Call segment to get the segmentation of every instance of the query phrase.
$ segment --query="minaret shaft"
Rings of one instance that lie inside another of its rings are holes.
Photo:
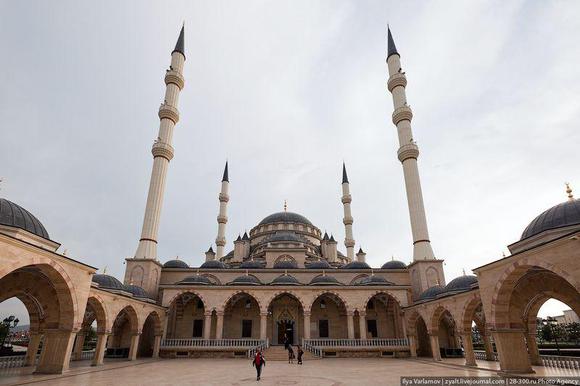
[[[157,259],[157,241],[160,218],[169,163],[174,154],[173,147],[171,146],[174,128],[179,119],[178,104],[179,94],[184,85],[183,70],[185,55],[181,52],[176,50],[172,53],[170,70],[166,72],[165,80],[166,86],[165,98],[159,110],[160,124],[158,136],[153,145],[152,152],[154,158],[146,207],[140,241],[135,255],[136,259]]]
[[[399,53],[389,54],[387,61],[389,73],[388,89],[392,94],[394,107],[393,122],[397,128],[400,146],[398,153],[398,157],[402,164],[403,168],[413,239],[413,261],[435,259],[433,251],[430,243],[420,181],[417,161],[419,150],[413,139],[411,126],[412,112],[407,103],[405,88],[407,81],[405,76],[401,69]]]
[[[354,249],[355,241],[353,235],[353,218],[351,212],[351,205],[352,199],[350,193],[349,185],[348,181],[343,178],[342,189],[342,196],[341,200],[343,204],[344,211],[344,215],[343,222],[345,226],[345,246],[347,250],[347,256],[350,261],[354,261],[355,254],[354,253]]]
[[[216,258],[217,260],[221,259],[224,255],[224,249],[226,244],[225,233],[227,221],[227,204],[229,200],[229,180],[224,179],[221,184],[221,190],[219,196],[219,200],[220,204],[219,209],[219,214],[217,218],[218,226],[218,234],[216,240],[216,244],[217,248],[216,253]],[[227,164],[226,169],[227,171]]]

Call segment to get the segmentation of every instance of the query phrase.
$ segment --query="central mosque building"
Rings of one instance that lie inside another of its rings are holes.
[[[415,142],[411,125],[413,114],[406,97],[407,79],[390,29],[388,33],[388,88],[393,100],[392,121],[397,130],[399,142],[397,156],[402,165],[412,233],[412,262],[387,261],[380,267],[370,267],[361,248],[356,249],[347,166],[342,165],[342,203],[346,239],[339,241],[301,214],[285,211],[266,215],[258,224],[229,244],[226,239],[229,175],[226,162],[221,183],[216,246],[205,253],[205,263],[193,268],[181,259],[163,260],[157,255],[158,233],[167,172],[174,154],[172,136],[179,119],[178,101],[185,84],[183,69],[186,58],[183,27],[164,76],[166,91],[158,113],[160,121],[159,134],[152,147],[153,164],[142,229],[135,255],[127,260],[123,281],[57,252],[61,245],[51,239],[41,222],[28,211],[7,199],[0,199],[0,302],[15,296],[23,302],[29,312],[31,337],[25,363],[40,373],[61,373],[67,369],[70,361],[80,359],[89,328],[96,328],[97,341],[91,364],[99,366],[108,358],[166,357],[230,357],[251,355],[258,347],[274,354],[285,338],[304,347],[308,355],[319,357],[427,357],[437,361],[453,356],[464,356],[466,365],[476,366],[471,327],[477,325],[485,346],[484,360],[499,360],[502,371],[513,373],[533,372],[533,366],[542,364],[535,338],[537,313],[542,304],[551,297],[563,301],[580,315],[580,203],[568,188],[568,199],[543,212],[526,227],[520,239],[508,247],[512,254],[473,270],[476,276],[464,275],[447,281],[442,260],[435,257],[429,235],[418,169],[419,148]]]

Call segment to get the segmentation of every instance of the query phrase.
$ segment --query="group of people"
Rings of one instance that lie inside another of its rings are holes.
[[[266,365],[266,361],[261,350],[258,349],[252,361],[252,365],[256,368],[257,376],[257,381],[260,381],[261,375],[262,367]],[[285,333],[284,338],[284,344],[285,348],[288,353],[288,363],[294,363],[294,360],[296,357],[294,350],[287,335]],[[301,365],[303,364],[302,359],[304,352],[300,345],[297,345],[297,364]]]

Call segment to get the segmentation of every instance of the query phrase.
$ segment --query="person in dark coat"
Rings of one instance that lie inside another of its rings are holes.
[[[288,348],[290,344],[289,338],[288,338],[287,334],[284,334],[284,338],[283,339],[285,350],[288,350]]]
[[[257,381],[259,381],[261,377],[262,366],[266,366],[266,362],[261,350],[259,349],[258,349],[252,361],[252,365],[256,368],[257,374]]]
[[[302,359],[304,352],[299,344],[297,347],[297,364],[303,365],[302,360]]]
[[[288,357],[289,363],[293,363],[293,361],[295,357],[294,351],[291,345],[288,345]]]

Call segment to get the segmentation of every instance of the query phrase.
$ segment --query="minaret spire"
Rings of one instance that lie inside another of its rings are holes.
[[[419,154],[419,149],[414,140],[411,127],[411,122],[413,115],[406,98],[405,89],[407,82],[405,74],[401,69],[400,56],[395,46],[391,32],[389,27],[388,32],[388,51],[387,62],[389,74],[388,89],[392,93],[394,108],[392,119],[397,128],[400,147],[398,151],[398,157],[403,167],[413,240],[413,261],[435,259],[433,251],[430,243],[424,206],[417,162]]]
[[[218,218],[217,216],[218,228],[218,234],[215,242],[217,247],[216,256],[217,260],[221,259],[224,255],[224,248],[226,244],[225,233],[226,226],[228,218],[227,217],[227,204],[229,200],[229,194],[228,196],[229,187],[228,162],[226,161],[222,180],[221,185],[221,190],[219,196],[218,196],[220,204]]]
[[[176,43],[176,45],[173,52],[177,52],[182,54],[185,58],[184,45],[184,22],[183,24],[180,33],[180,34]]]
[[[352,199],[350,193],[349,183],[345,165],[344,161],[343,163],[342,196],[341,200],[343,204],[344,212],[343,222],[345,226],[345,241],[344,241],[347,251],[347,256],[350,261],[353,261],[355,256],[354,251],[355,241],[353,237],[353,229],[352,231],[353,218],[351,214],[351,205]]]
[[[165,78],[166,90],[164,100],[159,109],[158,115],[160,119],[160,124],[158,136],[153,145],[152,152],[154,159],[146,207],[140,241],[135,255],[135,259],[157,259],[157,240],[160,217],[163,200],[166,178],[169,163],[175,154],[171,145],[174,128],[179,119],[179,112],[177,108],[179,94],[184,86],[183,68],[185,59],[184,50],[184,27],[182,27],[176,47],[172,53],[170,69],[166,70]]]

